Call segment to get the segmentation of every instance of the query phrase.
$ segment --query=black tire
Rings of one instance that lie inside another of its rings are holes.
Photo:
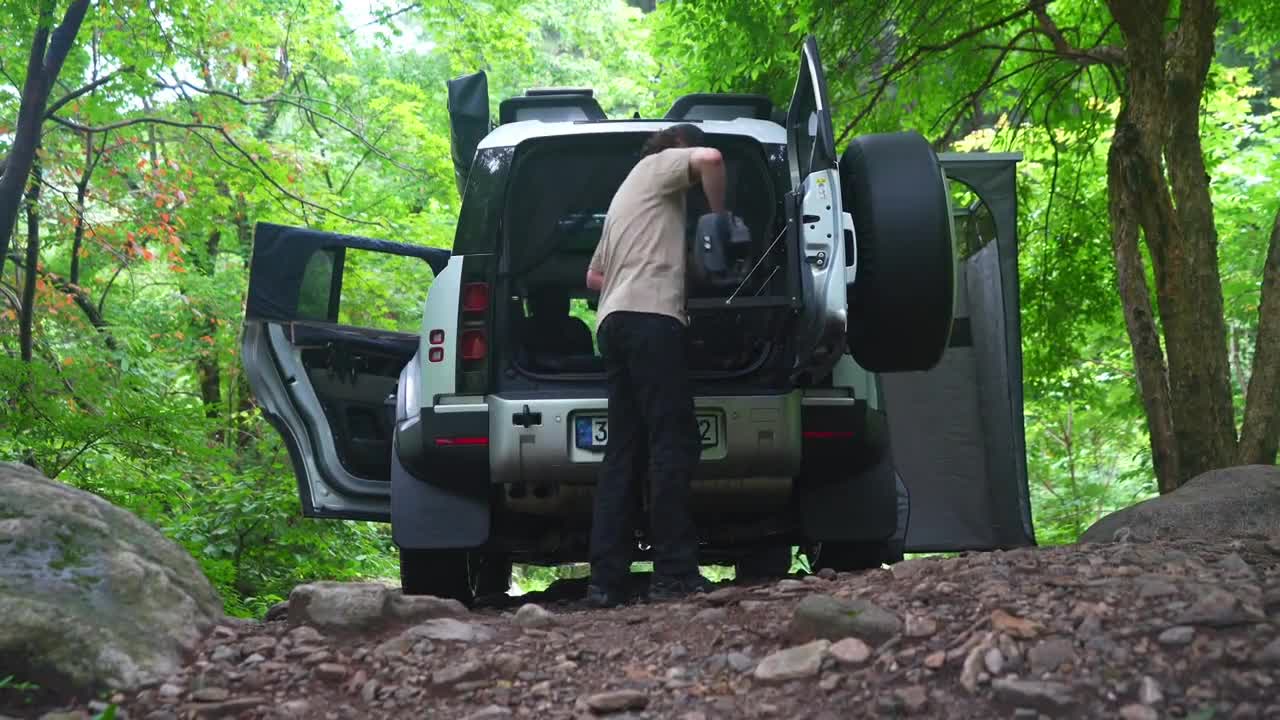
[[[861,136],[854,139],[844,151],[839,166],[844,209],[853,215],[856,234],[857,270],[855,281],[848,289],[848,344],[851,355],[864,368],[873,372],[924,371],[936,366],[949,342],[954,308],[956,265],[949,200],[941,164],[926,139],[912,131]]]
[[[467,551],[441,550],[400,550],[400,573],[402,590],[405,595],[427,595],[458,600],[469,605],[475,599],[469,570],[468,555]]]
[[[815,570],[829,568],[838,572],[849,572],[880,568],[882,564],[891,564],[901,560],[901,554],[893,541],[876,541],[874,542],[822,542],[817,554],[817,562],[813,566]]]
[[[486,596],[504,594],[510,590],[513,565],[509,557],[501,554],[490,553],[478,554],[473,555],[471,577],[477,598]]]
[[[790,544],[775,544],[749,550],[735,560],[735,576],[737,580],[749,582],[781,578],[789,574],[792,562],[792,549]]]

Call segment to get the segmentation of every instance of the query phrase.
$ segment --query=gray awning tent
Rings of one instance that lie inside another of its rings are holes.
[[[951,184],[962,183],[979,198],[972,208],[956,208],[959,258],[957,300],[951,343],[938,365],[931,371],[885,374],[880,377],[896,465],[909,493],[909,519],[905,540],[906,552],[980,550],[1035,545],[1028,488],[1024,429],[1019,307],[1016,166],[1020,153],[946,153],[939,156]]]

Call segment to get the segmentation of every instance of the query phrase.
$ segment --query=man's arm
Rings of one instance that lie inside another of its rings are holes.
[[[603,284],[603,275],[600,271],[590,268],[587,270],[585,282],[588,289],[594,291],[601,291]]]
[[[725,202],[724,204],[726,177],[722,155],[717,149],[705,147],[699,147],[694,149],[690,157],[689,171],[692,179],[700,180],[711,211],[715,213],[725,212]]]

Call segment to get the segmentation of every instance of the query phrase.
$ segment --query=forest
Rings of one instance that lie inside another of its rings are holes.
[[[898,0],[894,2],[533,0],[0,0],[8,40],[0,53],[0,459],[24,463],[135,512],[191,551],[236,614],[258,616],[304,580],[395,577],[397,560],[388,525],[302,519],[287,449],[253,403],[238,357],[254,223],[270,221],[449,249],[460,202],[451,160],[445,81],[481,69],[488,74],[491,104],[535,86],[590,87],[609,117],[659,117],[677,96],[692,92],[763,93],[781,107],[792,95],[800,42],[813,33],[822,49],[839,148],[858,134],[914,128],[939,151],[1019,152],[1019,232],[1027,454],[1038,544],[1069,543],[1102,514],[1166,491],[1213,467],[1276,462],[1280,415],[1280,5],[1267,0]],[[418,332],[425,278],[391,268],[372,268],[346,281],[360,297],[342,321]]]

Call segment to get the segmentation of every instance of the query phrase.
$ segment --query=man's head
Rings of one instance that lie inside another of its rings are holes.
[[[693,147],[703,145],[705,136],[702,130],[694,124],[686,123],[680,123],[669,127],[655,133],[646,140],[643,149],[643,155],[648,155],[660,152],[667,149],[681,147]]]

